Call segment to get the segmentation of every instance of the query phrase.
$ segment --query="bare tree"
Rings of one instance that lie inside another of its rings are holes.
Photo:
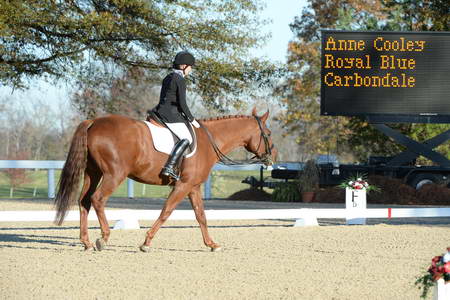
[[[11,169],[5,169],[3,172],[6,176],[9,183],[10,189],[10,196],[12,199],[14,191],[15,190],[20,186],[30,181],[28,174],[25,169],[20,169],[15,168]],[[8,158],[10,160],[20,160],[29,159],[29,154],[21,151],[22,152],[16,152],[11,154]]]
[[[28,134],[29,132],[29,140],[31,147],[32,159],[37,160],[42,159],[44,155],[42,153],[46,138],[55,125],[55,112],[52,110],[51,106],[45,103],[41,99],[34,102],[32,107],[28,110],[27,114],[29,121]]]
[[[80,90],[75,92],[71,97],[71,101],[76,109],[86,118],[94,118],[102,115],[111,113],[124,115],[138,119],[144,119],[147,110],[154,107],[159,102],[159,96],[160,82],[148,74],[144,69],[138,68],[132,68],[124,74],[107,82],[98,79],[93,85],[89,86],[80,83]]]
[[[29,159],[41,160],[52,159],[64,159],[74,128],[79,124],[80,119],[68,102],[59,106],[53,106],[41,99],[35,99],[29,100],[19,95],[6,96],[0,100],[0,138],[3,142],[0,146],[0,159],[8,159],[12,153],[23,152],[29,153]]]
[[[74,108],[67,102],[63,103],[60,103],[56,109],[55,117],[54,122],[55,127],[50,133],[46,140],[47,142],[46,146],[48,159],[55,159],[64,160],[66,157],[69,148],[73,133],[78,125],[82,120],[82,117],[76,113]]]

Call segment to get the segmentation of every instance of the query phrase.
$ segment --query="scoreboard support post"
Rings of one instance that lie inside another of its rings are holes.
[[[450,129],[422,143],[415,141],[385,124],[377,123],[371,123],[369,124],[384,134],[390,137],[398,143],[406,147],[408,150],[400,153],[388,162],[387,165],[401,165],[405,163],[410,162],[420,155],[428,158],[443,167],[450,167],[450,160],[441,154],[432,149],[436,147],[450,139]]]

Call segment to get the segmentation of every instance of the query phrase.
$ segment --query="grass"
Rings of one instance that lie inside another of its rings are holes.
[[[248,184],[240,183],[246,176],[253,176],[259,179],[259,171],[212,171],[212,198],[227,198],[235,192],[249,188]],[[38,171],[28,170],[27,174],[29,182],[20,186],[14,190],[13,198],[48,198],[47,175],[47,170],[36,170]],[[141,198],[166,198],[171,190],[169,186],[163,186],[145,185],[134,181],[134,196]],[[5,173],[0,171],[0,198],[10,198],[10,186]],[[112,197],[127,197],[127,184],[125,180],[113,194]],[[60,171],[55,171],[55,183],[59,182]],[[270,175],[270,171],[264,171],[265,178]]]
[[[251,186],[240,182],[248,176],[253,176],[259,180],[260,176],[259,171],[213,171],[211,175],[212,175],[212,198],[227,198],[231,195],[239,191],[247,189]],[[270,176],[270,171],[263,171],[263,178]],[[271,190],[267,189],[266,192],[271,192]]]

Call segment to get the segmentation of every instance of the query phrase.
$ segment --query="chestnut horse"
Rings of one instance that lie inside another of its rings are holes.
[[[150,251],[150,243],[158,230],[185,196],[189,198],[199,224],[205,245],[213,251],[220,250],[220,246],[213,241],[208,233],[200,187],[207,179],[211,169],[220,157],[238,147],[243,147],[267,164],[276,159],[276,150],[272,151],[273,145],[269,131],[265,125],[269,112],[258,118],[255,107],[251,116],[231,116],[205,120],[200,120],[201,128],[195,128],[197,139],[197,149],[194,155],[183,160],[180,169],[180,180],[174,182],[160,173],[169,155],[155,151],[148,127],[144,122],[117,115],[112,115],[84,121],[80,123],[73,136],[67,159],[62,171],[55,203],[57,212],[55,222],[61,225],[71,205],[78,201],[80,212],[80,239],[86,250],[96,249],[101,250],[105,248],[110,236],[110,230],[105,213],[105,206],[109,197],[114,191],[127,177],[142,183],[156,185],[171,185],[173,188],[161,211],[160,215],[146,235],[145,241],[140,249],[145,252]],[[92,204],[95,209],[101,229],[101,238],[97,239],[95,249],[88,236],[88,214]],[[80,195],[78,195],[78,189],[83,173],[84,181]]]

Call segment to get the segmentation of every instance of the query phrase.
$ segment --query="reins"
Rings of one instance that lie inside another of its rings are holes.
[[[237,161],[230,158],[221,151],[217,145],[213,137],[207,127],[200,123],[199,122],[200,126],[204,129],[207,134],[209,140],[219,160],[219,163],[225,165],[231,165],[254,164],[263,163],[265,164],[271,162],[271,152],[272,147],[269,146],[269,141],[268,137],[264,132],[260,118],[256,116],[254,116],[258,124],[261,131],[261,136],[265,144],[265,153],[261,158],[257,158],[256,155],[250,159],[241,161]]]

